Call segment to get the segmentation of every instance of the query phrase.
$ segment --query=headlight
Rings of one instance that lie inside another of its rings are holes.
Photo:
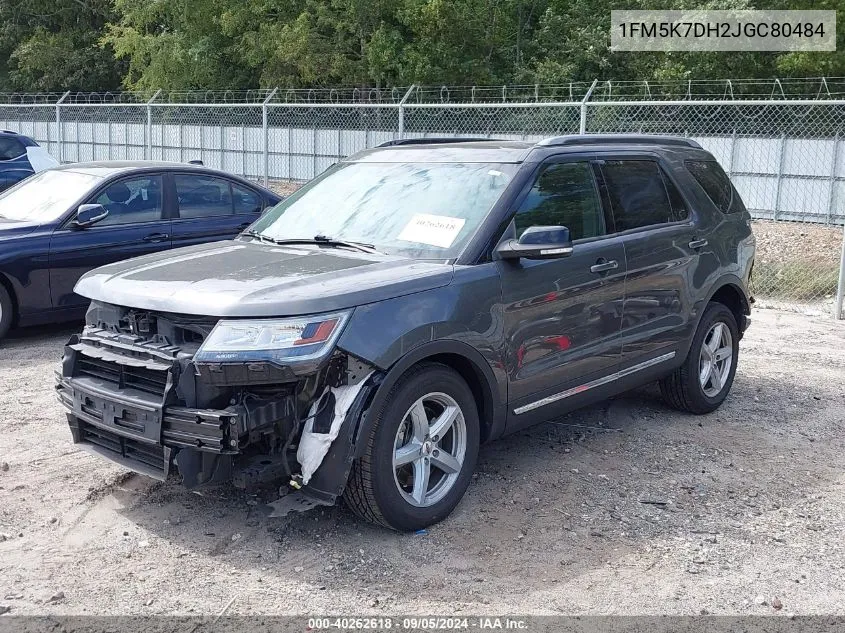
[[[348,319],[350,312],[340,312],[329,314],[281,319],[233,320],[220,320],[196,353],[194,359],[198,362],[229,362],[262,360],[283,363],[318,359],[330,353]]]

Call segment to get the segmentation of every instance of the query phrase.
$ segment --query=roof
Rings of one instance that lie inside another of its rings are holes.
[[[153,161],[137,160],[135,161],[101,161],[70,163],[64,164],[54,168],[60,170],[73,171],[105,177],[115,173],[135,170],[156,169],[187,169],[208,170],[204,166],[166,161]]]
[[[465,142],[443,142],[402,144],[370,149],[354,155],[349,160],[353,162],[435,162],[450,163],[456,162],[471,163],[522,163],[534,147],[534,143],[522,141],[495,140],[483,141],[472,140]]]
[[[525,161],[532,152],[539,151],[544,156],[565,151],[582,151],[598,147],[645,146],[679,149],[701,149],[697,142],[687,138],[655,135],[629,135],[625,134],[611,135],[586,134],[552,137],[536,142],[528,141],[463,139],[457,138],[416,138],[386,143],[376,148],[365,150],[349,158],[350,162],[412,162],[519,163]]]
[[[99,161],[62,164],[52,169],[67,171],[71,171],[102,178],[107,178],[112,176],[131,172],[166,171],[195,172],[210,175],[219,176],[244,182],[269,192],[269,190],[256,183],[234,174],[201,165],[169,161],[136,160],[132,161]]]

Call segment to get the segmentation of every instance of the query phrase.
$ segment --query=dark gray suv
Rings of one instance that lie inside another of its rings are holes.
[[[187,487],[230,481],[243,488],[273,481],[286,482],[277,510],[332,503],[340,496],[362,517],[398,530],[415,530],[447,517],[466,492],[481,443],[657,379],[669,405],[694,413],[710,413],[727,397],[737,369],[738,342],[749,322],[748,282],[755,251],[749,213],[715,158],[689,139],[640,136],[565,136],[539,142],[433,140],[398,141],[345,159],[272,209],[235,240],[175,250],[102,267],[82,277],[75,291],[92,300],[84,330],[67,344],[57,388],[75,442],[136,471],[161,479],[178,475]]]

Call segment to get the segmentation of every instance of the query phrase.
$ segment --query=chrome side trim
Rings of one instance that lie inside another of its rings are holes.
[[[673,351],[635,365],[589,382],[552,395],[542,399],[514,409],[513,413],[519,415],[538,408],[583,392],[596,387],[604,385],[637,372],[661,363],[670,360],[676,356],[676,352]]]

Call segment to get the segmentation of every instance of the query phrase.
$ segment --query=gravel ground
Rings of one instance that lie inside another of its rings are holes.
[[[455,514],[423,535],[402,535],[366,525],[341,506],[272,520],[262,515],[259,502],[271,500],[270,490],[253,497],[225,487],[198,494],[133,475],[74,448],[51,386],[62,345],[74,328],[21,333],[0,345],[0,583],[0,604],[15,614],[218,614],[234,596],[229,614],[411,613],[584,614],[845,614],[845,323],[759,309],[742,346],[734,391],[719,412],[697,418],[668,410],[650,387],[482,447],[477,477]]]
[[[762,265],[781,263],[787,261],[799,261],[837,267],[840,261],[843,238],[843,226],[828,226],[816,224],[762,220],[752,220],[752,229],[757,240],[756,262]]]

